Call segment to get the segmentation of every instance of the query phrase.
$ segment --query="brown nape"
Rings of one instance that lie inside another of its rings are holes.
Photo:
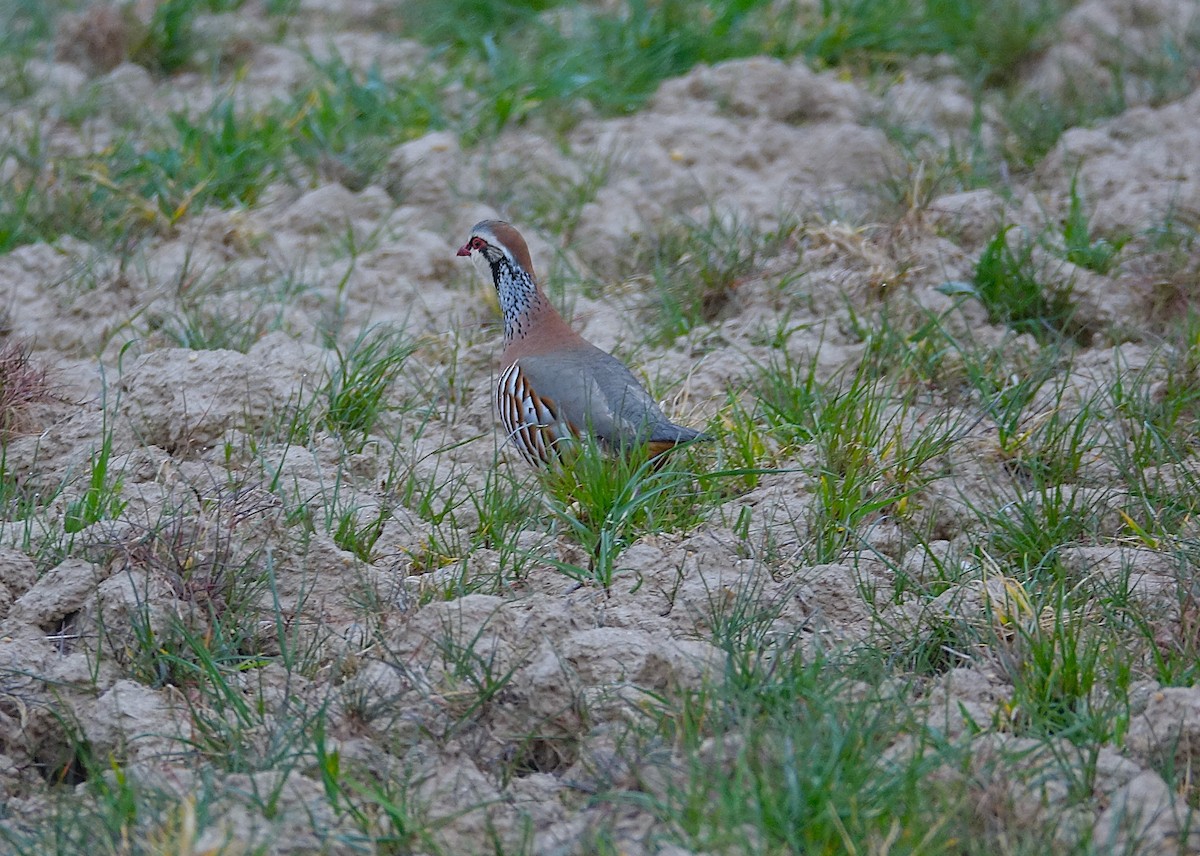
[[[492,230],[497,240],[508,249],[516,263],[536,279],[528,246],[519,232],[508,223],[501,221],[495,221],[492,225]]]

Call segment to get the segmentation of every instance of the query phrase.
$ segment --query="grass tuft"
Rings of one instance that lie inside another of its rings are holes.
[[[1014,249],[1010,236],[1015,227],[1006,225],[996,233],[981,253],[974,272],[975,293],[988,312],[990,322],[1006,324],[1016,331],[1031,333],[1043,337],[1049,334],[1062,334],[1068,330],[1073,312],[1069,285],[1053,286],[1043,283],[1033,261],[1035,243],[1027,240],[1020,241]]]
[[[394,381],[403,369],[406,361],[416,348],[415,344],[398,331],[382,329],[364,330],[346,350],[336,349],[336,363],[321,394],[326,402],[325,425],[341,436],[351,451],[360,452],[380,416],[391,408],[386,398]]]
[[[126,507],[126,501],[121,498],[123,482],[122,475],[110,472],[109,466],[112,455],[112,430],[106,426],[100,449],[95,452],[90,462],[88,485],[82,496],[70,502],[67,506],[63,522],[64,532],[74,534],[102,520],[116,519]]]
[[[633,271],[644,271],[653,288],[647,315],[655,320],[659,332],[651,341],[665,344],[699,325],[716,321],[734,298],[738,287],[764,260],[778,253],[797,226],[789,220],[769,233],[760,232],[753,225],[711,210],[706,221],[680,220],[641,240],[632,262]]]
[[[553,563],[561,572],[607,589],[613,584],[618,569],[617,560],[623,550],[641,536],[655,532],[685,530],[699,523],[713,497],[696,481],[696,474],[686,469],[688,457],[683,449],[671,454],[664,459],[648,459],[636,449],[624,455],[611,455],[594,441],[583,441],[563,448],[564,462],[550,469],[544,479],[548,507],[569,534],[583,549],[590,560],[587,569],[564,562]]]
[[[50,384],[47,370],[33,362],[31,345],[15,340],[9,340],[0,346],[0,437],[18,431],[26,419],[29,409],[37,404],[61,400]]]
[[[1090,227],[1090,219],[1084,210],[1081,196],[1078,190],[1078,176],[1074,176],[1071,183],[1069,199],[1069,209],[1063,224],[1063,241],[1067,260],[1075,264],[1102,274],[1108,273],[1115,266],[1117,257],[1128,240],[1128,236],[1120,236],[1111,240],[1094,236]]]
[[[921,740],[905,741],[899,736],[910,729],[901,700],[871,693],[855,700],[845,684],[831,676],[838,666],[818,654],[804,656],[797,632],[778,639],[763,634],[771,624],[764,615],[737,610],[735,622],[720,624],[718,639],[727,656],[722,682],[681,694],[655,712],[659,740],[679,749],[679,759],[663,787],[648,783],[650,805],[672,835],[687,848],[712,852],[732,852],[744,849],[749,840],[757,851],[806,853],[859,852],[858,843],[889,841],[887,847],[936,852],[954,846],[953,803],[939,802],[940,790],[928,777],[953,754],[942,755]]]

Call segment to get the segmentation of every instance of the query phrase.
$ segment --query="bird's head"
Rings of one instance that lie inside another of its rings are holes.
[[[473,227],[469,239],[457,252],[457,256],[469,257],[476,263],[482,259],[495,274],[498,266],[505,264],[520,269],[533,277],[533,268],[527,244],[518,231],[509,224],[498,220],[486,220],[478,223]]]

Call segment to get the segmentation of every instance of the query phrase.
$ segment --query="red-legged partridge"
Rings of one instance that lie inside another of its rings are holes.
[[[475,225],[467,242],[458,251],[457,256],[481,257],[490,268],[504,320],[504,347],[501,370],[495,392],[495,403],[507,436],[531,465],[546,465],[556,456],[555,444],[564,439],[593,435],[606,450],[620,452],[644,447],[652,458],[679,444],[708,437],[700,432],[672,423],[645,389],[619,360],[580,337],[554,308],[537,282],[526,241],[509,223],[487,219]]]

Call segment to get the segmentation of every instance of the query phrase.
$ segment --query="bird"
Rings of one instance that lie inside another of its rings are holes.
[[[581,337],[553,306],[537,280],[526,241],[512,224],[498,220],[483,220],[473,227],[468,240],[455,254],[487,265],[497,292],[504,325],[504,345],[494,399],[499,418],[508,438],[530,465],[541,469],[562,461],[563,445],[575,440],[595,439],[605,452],[628,455],[640,450],[653,460],[681,444],[712,439],[701,431],[672,423],[649,393],[620,360]]]

